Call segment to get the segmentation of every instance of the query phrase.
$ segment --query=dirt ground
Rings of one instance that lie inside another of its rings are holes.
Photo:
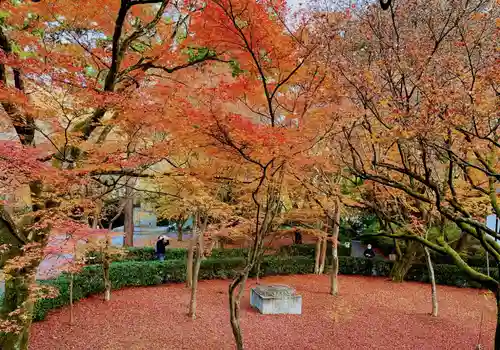
[[[249,350],[308,349],[434,349],[444,350],[473,349],[480,340],[484,349],[492,349],[495,323],[495,311],[493,298],[480,290],[438,286],[439,306],[439,315],[436,319],[430,316],[430,285],[416,283],[397,284],[382,278],[354,276],[340,276],[340,295],[336,297],[328,295],[328,276],[305,275],[301,276],[281,276],[264,278],[261,283],[274,283],[292,285],[303,298],[302,315],[262,315],[250,308],[248,291],[242,302],[242,326],[245,348]],[[98,295],[75,304],[76,323],[72,326],[68,324],[69,308],[53,311],[46,320],[33,325],[30,350],[95,349],[99,350],[124,349],[136,350],[143,349],[198,349],[217,350],[234,349],[227,307],[227,292],[229,281],[200,281],[198,297],[198,317],[194,322],[186,316],[190,292],[181,284],[126,289],[113,292],[112,301],[105,304]],[[255,285],[255,281],[251,280],[248,286]]]

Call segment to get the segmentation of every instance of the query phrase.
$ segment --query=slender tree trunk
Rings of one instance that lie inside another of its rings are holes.
[[[256,283],[259,284],[260,284],[260,272],[261,260],[260,258],[257,262],[256,269]]]
[[[230,317],[230,321],[233,334],[236,344],[237,350],[243,350],[244,348],[239,318],[240,310],[240,303],[241,299],[245,286],[249,271],[250,270],[246,269],[229,285],[229,295]]]
[[[261,254],[263,246],[263,236],[262,231],[256,235],[253,247],[249,253],[247,259],[247,263],[244,270],[233,280],[229,287],[229,296],[230,318],[231,327],[236,344],[237,350],[243,350],[243,339],[240,324],[240,304],[245,288],[246,282],[250,272],[261,257]],[[263,230],[262,226],[267,228],[266,223],[263,223],[260,229]]]
[[[103,255],[103,274],[105,290],[104,299],[106,301],[110,301],[111,297],[111,283],[109,274],[110,266],[109,258],[106,253],[104,254]]]
[[[320,257],[321,253],[321,238],[317,238],[316,242],[315,253],[315,263],[314,272],[315,274],[319,274]]]
[[[71,273],[70,278],[69,292],[70,306],[70,325],[73,325],[74,323],[74,316],[73,299],[73,295],[74,277],[74,273]]]
[[[325,237],[322,238],[321,255],[320,261],[319,274],[323,274],[324,272],[325,264],[326,260],[327,244],[327,238],[325,234]]]
[[[182,241],[183,239],[183,227],[184,221],[180,220],[178,220],[176,224],[177,226],[177,237],[178,241]]]
[[[206,220],[197,236],[197,246],[194,263],[194,267],[192,270],[191,295],[190,305],[189,310],[189,315],[193,320],[196,319],[197,296],[198,278],[200,268],[204,249],[204,232],[206,224]]]
[[[186,272],[186,285],[188,288],[192,288],[193,276],[193,268],[194,250],[197,244],[198,240],[198,222],[199,220],[198,213],[196,213],[193,223],[192,236],[189,243],[187,255]]]
[[[193,235],[191,239],[190,240],[187,253],[186,274],[186,287],[190,288],[192,287],[193,277],[193,263],[194,255],[195,241],[197,237],[193,229]]]
[[[437,317],[438,313],[438,308],[437,291],[435,277],[433,266],[430,253],[427,247],[424,247],[429,274],[429,278],[431,283],[432,299],[432,316]]]
[[[132,189],[128,185],[126,189],[124,212],[124,238],[123,247],[132,247],[133,245],[134,224],[133,215],[133,202]]]
[[[104,249],[101,250],[101,254],[103,261],[102,263],[103,267],[103,276],[105,291],[104,296],[104,300],[106,301],[110,301],[111,297],[111,291],[112,287],[110,279],[110,257],[108,254],[108,250],[110,247],[111,243],[110,238],[108,234],[106,234],[106,237]],[[110,228],[112,224],[113,223],[110,223]],[[119,213],[118,215],[115,217],[118,217]]]
[[[332,235],[332,267],[331,276],[330,295],[338,295],[338,273],[339,269],[338,250],[339,222],[340,224],[340,201],[338,197],[336,197],[335,206]]]

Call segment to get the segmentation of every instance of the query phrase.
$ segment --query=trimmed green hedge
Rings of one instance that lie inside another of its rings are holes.
[[[279,252],[280,255],[297,256],[304,256],[315,257],[316,244],[302,244],[298,245],[294,244],[294,245],[280,247]],[[351,247],[348,248],[343,245],[338,245],[338,256],[350,256],[351,252]],[[326,250],[327,257],[331,257],[332,246],[330,242],[327,246],[327,252]]]
[[[110,277],[113,290],[131,286],[145,286],[186,281],[186,266],[184,260],[167,260],[163,262],[157,261],[137,261],[115,262],[110,265]],[[263,259],[260,269],[260,276],[267,276],[285,274],[304,274],[313,272],[314,260],[308,257],[299,257],[287,258],[271,256]],[[78,300],[104,291],[104,284],[102,276],[102,267],[98,265],[84,266],[82,271],[74,275],[73,299]],[[239,270],[245,266],[245,257],[234,257],[222,259],[207,259],[202,261],[199,278],[202,280],[234,278]],[[56,287],[59,291],[59,295],[52,299],[41,299],[36,302],[34,313],[34,321],[43,320],[49,310],[69,304],[69,289],[70,277],[66,274],[62,274],[56,279],[44,281],[40,281],[40,283]],[[252,271],[251,276],[255,276],[255,271]]]
[[[153,247],[132,247],[126,249],[124,254],[116,254],[112,257],[112,261],[118,262],[131,261],[149,261],[156,260],[155,251]],[[275,255],[286,256],[300,256],[315,257],[315,244],[303,244],[297,245],[293,245],[280,247]],[[209,259],[221,259],[237,257],[246,257],[248,253],[248,248],[229,248],[225,249],[213,249]],[[186,258],[187,249],[183,248],[168,248],[166,251],[165,260],[177,260]],[[98,264],[102,264],[101,254],[98,252],[89,252],[86,257],[88,265]],[[339,256],[349,256],[351,249],[343,246],[338,246]],[[327,256],[331,256],[331,244],[327,246]]]
[[[184,259],[156,261],[139,261],[113,262],[110,267],[110,276],[113,290],[131,286],[144,286],[183,282],[186,278],[186,267]],[[260,267],[260,275],[264,276],[313,273],[314,263],[314,257],[306,256],[266,256],[263,260]],[[389,276],[393,262],[384,260],[339,256],[339,272],[344,275]],[[210,258],[202,261],[199,280],[222,279],[233,278],[245,266],[245,257],[232,257],[221,259]],[[74,300],[79,300],[93,294],[101,293],[105,290],[102,275],[102,267],[98,265],[84,266],[82,271],[74,275],[74,287],[73,292]],[[34,321],[43,320],[49,310],[69,304],[69,275],[64,274],[55,279],[41,282],[40,283],[56,287],[59,291],[59,295],[53,299],[41,299],[36,302],[34,313]],[[480,287],[478,283],[472,282],[454,265],[435,265],[436,283],[461,287]],[[415,265],[410,270],[407,276],[407,280],[422,282],[429,282],[427,267],[423,265]],[[493,276],[498,276],[498,270],[493,268],[489,270]],[[250,276],[255,276],[256,271],[252,271]],[[482,268],[477,270],[485,272]]]
[[[111,259],[116,262],[131,261],[150,261],[156,259],[155,253],[155,249],[152,247],[139,247],[141,248],[129,247],[131,248],[126,248],[123,254],[113,254]],[[173,260],[184,259],[186,256],[188,250],[181,248],[170,248],[172,249],[167,249],[165,259],[168,260]],[[91,251],[87,253],[86,257],[88,265],[95,264],[102,264],[102,257],[100,252]]]
[[[156,260],[155,248],[151,247],[142,247],[138,248],[132,247],[126,249],[123,254],[116,254],[112,255],[112,261],[116,262],[135,261],[151,261]],[[217,258],[246,257],[248,249],[240,248],[232,248],[230,249],[213,249],[210,258]],[[165,256],[165,260],[178,260],[185,259],[187,254],[187,249],[183,248],[167,248]],[[86,255],[87,260],[87,264],[91,265],[96,264],[101,264],[102,262],[101,253],[92,251]]]
[[[394,262],[386,260],[376,259],[372,260],[363,258],[351,257],[339,257],[339,273],[347,275],[383,276],[388,278]],[[461,287],[481,288],[480,284],[471,280],[454,265],[438,264],[433,264],[437,284]],[[419,282],[430,283],[427,265],[423,264],[415,264],[410,269],[404,280]],[[498,276],[498,269],[494,268],[490,268],[490,275],[495,278]],[[486,274],[486,269],[475,267],[476,270]]]

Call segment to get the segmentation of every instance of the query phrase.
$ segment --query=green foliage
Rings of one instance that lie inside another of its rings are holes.
[[[113,290],[131,286],[145,286],[182,282],[186,280],[186,266],[184,260],[167,260],[163,262],[157,261],[137,261],[115,262],[110,265],[110,278]],[[288,258],[272,256],[265,257],[261,265],[261,276],[269,275],[292,274],[311,273],[314,263],[313,259],[306,257],[294,257]],[[234,278],[238,272],[244,268],[246,259],[241,256],[221,259],[207,259],[202,261],[199,278],[202,280]],[[93,294],[103,293],[104,289],[103,274],[101,266],[97,265],[83,267],[83,270],[74,276],[74,300],[79,300]],[[39,282],[42,284],[54,286],[59,290],[59,295],[52,299],[41,299],[36,302],[34,313],[34,321],[43,320],[49,310],[69,304],[69,287],[70,275],[62,274],[56,279]]]
[[[153,247],[142,247],[138,248],[134,247],[130,247],[125,249],[125,254],[115,254],[111,256],[111,261],[117,262],[120,261],[122,262],[127,261],[151,261],[156,259],[155,250]],[[166,250],[165,259],[168,260],[172,260],[185,259],[187,252],[187,250],[183,248],[172,248]],[[100,252],[91,251],[86,254],[87,264],[102,264],[102,256]]]
[[[4,25],[5,21],[9,16],[10,15],[9,12],[5,11],[0,11],[0,24]]]
[[[132,286],[143,286],[158,285],[164,283],[176,283],[185,281],[186,275],[186,267],[184,258],[179,260],[153,261],[129,261],[112,263],[110,267],[110,277],[113,289],[117,289]],[[313,274],[314,262],[314,256],[266,256],[260,264],[260,276],[284,275],[293,274]],[[389,276],[393,262],[384,260],[339,256],[339,272],[344,275]],[[233,256],[222,258],[211,258],[202,261],[199,278],[203,280],[234,278],[244,267],[246,258]],[[101,266],[97,265],[86,266],[85,268],[74,276],[74,300],[79,300],[93,294],[103,293],[104,289]],[[55,279],[39,283],[54,286],[59,290],[59,295],[53,299],[41,299],[36,302],[34,313],[34,321],[43,320],[49,310],[69,304],[69,284],[70,278],[69,274],[64,274]],[[465,275],[454,265],[434,265],[436,281],[438,284],[462,287],[481,287],[478,283],[469,281]],[[425,264],[417,264],[412,267],[406,277],[409,281],[429,282],[428,270]],[[494,277],[498,275],[498,269],[492,268],[491,273]],[[250,274],[251,278],[257,274],[254,268]],[[484,269],[477,269],[484,273]]]
[[[215,57],[216,55],[215,51],[211,50],[207,48],[187,48],[186,52],[188,56],[188,62],[190,63],[203,60],[204,59],[212,57]]]
[[[235,77],[239,76],[240,74],[244,73],[244,70],[242,70],[239,64],[236,60],[231,60],[229,63],[230,67],[232,71],[232,76]]]
[[[280,247],[279,253],[280,255],[297,256],[315,257],[315,253],[316,245],[314,244],[303,244],[297,245],[296,244],[289,246],[284,246]],[[338,256],[350,256],[351,251],[351,247],[348,248],[341,244],[338,247]],[[332,244],[327,244],[327,257],[331,257]]]
[[[125,254],[118,254],[112,255],[111,260],[116,262],[133,261],[149,261],[156,260],[155,251],[153,247],[132,247],[130,248],[126,248]],[[315,244],[304,244],[302,245],[285,246],[280,248],[278,255],[293,256],[304,256],[315,257]],[[248,253],[248,248],[231,248],[225,249],[213,249],[210,256],[210,259],[221,259],[237,257],[246,257]],[[165,259],[170,260],[185,259],[188,250],[184,248],[170,248],[166,250]],[[91,251],[86,254],[87,264],[102,264],[101,254],[99,252]],[[339,246],[339,255],[350,255],[350,248],[346,248],[343,246]],[[328,249],[328,254],[331,254],[331,244]]]
[[[259,276],[285,275],[292,274],[309,274],[313,273],[314,267],[314,258],[307,256],[297,256],[289,257],[267,256],[262,262],[260,268]],[[254,269],[250,275],[252,277],[256,275],[256,270]]]

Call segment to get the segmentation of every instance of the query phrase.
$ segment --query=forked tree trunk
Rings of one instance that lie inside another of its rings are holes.
[[[233,334],[236,344],[237,350],[242,350],[244,349],[240,323],[240,305],[241,299],[249,273],[248,267],[252,265],[247,265],[247,268],[230,284],[229,289],[229,297],[230,317],[230,321]]]
[[[319,274],[320,257],[321,253],[321,238],[317,238],[316,242],[315,253],[315,263],[314,272],[315,274]]]
[[[327,238],[326,236],[322,238],[321,254],[319,270],[319,274],[323,274],[324,272],[325,264],[326,260],[327,244]]]
[[[429,278],[431,283],[432,305],[432,316],[437,317],[438,315],[438,308],[437,291],[435,277],[434,271],[433,267],[430,253],[427,247],[424,247],[429,274]]]
[[[247,258],[247,262],[244,270],[240,273],[237,276],[229,286],[229,296],[230,318],[231,327],[236,344],[237,350],[244,350],[243,341],[240,324],[240,304],[245,288],[246,282],[250,272],[260,259],[264,243],[262,231],[257,234],[254,243],[254,245]],[[263,223],[261,229],[266,231],[267,223]]]
[[[189,316],[194,320],[196,317],[197,297],[198,277],[202,259],[204,248],[204,233],[206,225],[206,218],[205,222],[201,228],[201,229],[197,236],[197,246],[194,263],[193,262],[194,267],[192,271],[191,293],[191,297],[189,311]]]
[[[333,222],[332,239],[332,269],[331,273],[330,294],[333,295],[338,295],[338,273],[339,269],[338,250],[339,222],[340,224],[340,201],[338,197],[337,197],[335,202],[335,206]]]
[[[391,271],[391,277],[393,281],[398,282],[403,282],[406,275],[412,266],[415,262],[417,258],[420,258],[419,250],[422,249],[421,244],[417,242],[411,241],[407,243],[406,248],[400,259],[395,262]]]

